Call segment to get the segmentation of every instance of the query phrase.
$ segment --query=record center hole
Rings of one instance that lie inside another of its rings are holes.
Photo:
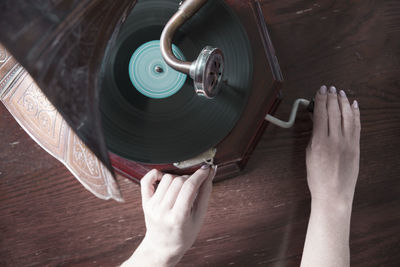
[[[163,68],[159,67],[161,66],[156,66],[155,69],[156,72],[159,73],[163,73],[164,72]]]

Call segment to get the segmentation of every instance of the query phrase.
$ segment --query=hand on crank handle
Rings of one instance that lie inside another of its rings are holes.
[[[351,105],[344,91],[337,92],[335,87],[330,87],[328,92],[327,86],[322,86],[316,95],[313,119],[314,126],[312,136],[306,151],[307,179],[312,199],[311,212],[301,266],[349,266],[349,242],[350,220],[354,192],[359,170],[360,148],[360,111],[356,100]]]

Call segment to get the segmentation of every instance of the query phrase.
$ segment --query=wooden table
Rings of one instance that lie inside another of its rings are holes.
[[[395,0],[380,1],[376,0],[351,1],[265,0],[263,6],[285,78],[284,99],[276,115],[287,118],[292,102],[299,97],[310,98],[321,84],[333,84],[347,92],[351,99],[359,100],[362,116],[361,163],[353,210],[351,233],[352,266],[399,266],[400,262],[400,29],[400,2]],[[65,168],[34,143],[17,124],[1,104],[0,107],[0,266],[116,266],[129,257],[141,240],[145,230],[138,185],[124,179],[119,180],[126,200],[124,204],[97,199],[84,189]],[[304,112],[299,115],[294,128],[287,130],[269,126],[244,172],[240,176],[215,184],[209,209],[203,228],[196,242],[181,261],[180,266],[299,266],[309,213],[310,197],[306,182],[305,149],[313,126],[308,115]]]

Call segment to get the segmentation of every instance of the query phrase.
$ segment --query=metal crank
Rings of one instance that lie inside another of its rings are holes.
[[[300,105],[306,106],[308,111],[313,114],[314,106],[314,100],[309,101],[305,99],[299,98],[294,103],[292,107],[291,113],[288,121],[283,121],[269,114],[266,115],[265,120],[273,124],[283,128],[291,128],[294,124],[298,109]]]

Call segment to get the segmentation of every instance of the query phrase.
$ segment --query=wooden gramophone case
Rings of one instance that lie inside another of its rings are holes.
[[[4,47],[0,46],[0,99],[27,133],[47,151],[63,163],[86,188],[100,198],[122,200],[120,193],[112,174],[113,171],[137,182],[150,169],[156,168],[162,171],[177,174],[190,174],[200,165],[180,169],[171,164],[143,164],[123,158],[106,150],[98,107],[100,86],[99,81],[103,71],[102,64],[112,48],[120,27],[132,8],[135,8],[135,1],[121,1],[91,0],[71,2],[66,0],[31,2],[22,4],[12,0],[5,0],[0,5],[3,14],[0,18],[0,41]],[[262,1],[238,1],[226,0],[225,2],[236,13],[245,29],[250,42],[253,55],[253,83],[247,104],[238,122],[231,132],[215,147],[217,151],[213,162],[220,167],[215,181],[229,177],[238,172],[244,167],[257,143],[266,127],[265,114],[274,112],[280,100],[280,91],[283,79],[262,11]]]

